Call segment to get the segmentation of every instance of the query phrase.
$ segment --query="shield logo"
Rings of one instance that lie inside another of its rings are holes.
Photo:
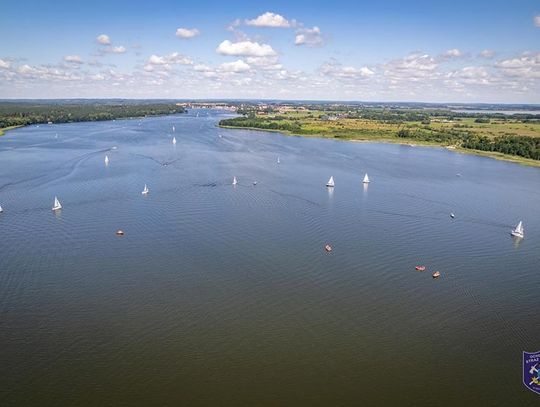
[[[540,395],[540,351],[538,351],[533,353],[523,352],[523,384],[530,390]]]

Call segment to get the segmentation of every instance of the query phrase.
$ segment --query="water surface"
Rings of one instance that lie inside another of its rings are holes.
[[[11,131],[0,139],[0,242],[0,404],[5,406],[120,405],[441,405],[535,405],[540,399],[522,385],[521,352],[540,350],[539,306],[540,302],[540,170],[442,149],[289,137],[273,133],[216,128],[223,112],[196,110],[184,115],[105,122],[32,126]],[[523,219],[527,238],[520,242],[509,237],[509,230]],[[60,213],[50,211],[56,194],[64,206]],[[337,186],[329,191],[324,185],[332,174]],[[367,171],[372,181],[367,188],[360,182]],[[426,264],[429,272],[415,272],[416,264]],[[441,279],[432,280],[431,271],[441,270]],[[151,191],[147,197],[141,194],[145,182]],[[326,242],[334,246],[331,253],[324,252]],[[116,229],[125,230],[125,237],[116,237]],[[240,185],[230,185],[235,175]]]

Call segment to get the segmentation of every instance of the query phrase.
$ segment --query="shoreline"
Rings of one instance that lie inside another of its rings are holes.
[[[529,159],[518,156],[508,155],[503,153],[469,149],[457,146],[450,145],[413,139],[388,139],[384,138],[378,139],[370,138],[362,139],[342,138],[330,137],[318,134],[298,134],[286,130],[270,129],[265,129],[254,127],[232,126],[218,125],[216,126],[220,128],[253,130],[258,131],[276,132],[287,136],[315,138],[329,139],[339,141],[369,143],[378,143],[407,145],[413,147],[417,146],[424,147],[437,147],[458,153],[480,156],[527,166],[532,167],[540,168],[540,160]]]
[[[18,125],[14,126],[10,126],[2,128],[0,128],[0,137],[4,135],[7,131],[22,127],[24,127],[24,125]]]

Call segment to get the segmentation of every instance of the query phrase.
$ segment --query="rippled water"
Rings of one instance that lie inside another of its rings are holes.
[[[223,113],[203,110],[184,115],[107,122],[33,126],[12,131],[0,139],[0,272],[0,405],[87,405],[327,405],[531,405],[540,401],[539,396],[523,388],[520,352],[540,350],[540,170],[440,149],[288,137],[275,133],[220,129],[215,125]],[[520,220],[524,220],[526,239],[514,242],[508,232]],[[65,207],[57,214],[50,211],[56,194]],[[332,174],[337,186],[330,192],[324,185]],[[361,181],[367,171],[373,183],[364,188]],[[416,264],[427,264],[429,272],[415,272]],[[441,279],[432,280],[431,271],[441,270]],[[148,196],[140,195],[145,182],[151,191]],[[326,242],[334,246],[331,253],[324,252]],[[116,237],[116,229],[123,229],[126,236]],[[231,186],[232,176],[238,177],[239,185]]]

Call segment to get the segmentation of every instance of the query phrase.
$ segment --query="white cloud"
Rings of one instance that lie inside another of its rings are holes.
[[[446,51],[443,55],[446,57],[451,58],[455,58],[459,57],[463,55],[461,51],[459,49],[455,48],[454,49],[450,49]]]
[[[227,27],[226,29],[229,31],[234,31],[241,25],[241,21],[240,19],[236,19],[230,23]]]
[[[448,73],[446,76],[449,79],[458,80],[458,83],[447,82],[447,84],[460,86],[462,82],[469,85],[486,85],[490,83],[490,75],[488,71],[485,67],[477,66],[468,66],[461,69]]]
[[[270,45],[264,44],[259,44],[258,42],[244,41],[233,43],[229,40],[225,40],[220,44],[216,50],[219,53],[224,55],[239,56],[256,56],[261,57],[277,55]]]
[[[276,55],[271,57],[247,57],[246,59],[247,63],[258,68],[262,70],[279,70],[283,68],[282,64],[280,64]]]
[[[11,63],[10,62],[3,59],[0,59],[0,68],[5,69],[9,69],[11,67]]]
[[[194,66],[193,69],[198,72],[207,72],[212,71],[212,68],[210,66],[203,64],[198,64]]]
[[[94,74],[90,76],[90,79],[94,81],[101,81],[105,80],[105,76],[99,73],[98,74]]]
[[[64,61],[71,63],[81,64],[83,63],[82,58],[78,55],[68,55],[64,57]]]
[[[175,35],[180,38],[187,39],[200,35],[200,31],[198,29],[194,28],[190,29],[186,28],[178,28]]]
[[[351,66],[342,67],[341,64],[334,62],[324,64],[321,68],[321,72],[326,76],[336,77],[346,79],[356,79],[372,77],[375,73],[374,71],[366,66],[360,68],[356,68]]]
[[[482,51],[481,50],[480,55],[481,57],[489,59],[493,57],[495,54],[495,52],[491,50],[487,49]]]
[[[540,27],[540,15],[536,15],[534,18],[534,23],[536,27]]]
[[[427,54],[417,53],[413,53],[403,58],[392,60],[382,66],[385,76],[395,80],[404,80],[417,81],[421,79],[428,78],[436,78],[438,65],[435,59]]]
[[[224,63],[220,65],[220,69],[224,72],[229,72],[238,73],[245,72],[250,70],[251,66],[242,60],[236,60],[238,61]]]
[[[115,46],[110,49],[111,54],[112,53],[121,54],[126,52],[126,48],[123,46]]]
[[[529,53],[524,53],[521,57],[502,60],[498,61],[495,65],[503,74],[510,77],[531,78],[540,78],[540,53],[533,54]]]
[[[105,34],[100,34],[96,39],[99,44],[104,45],[110,45],[111,43],[110,37],[109,36]]]
[[[324,42],[322,36],[320,28],[316,26],[312,28],[302,28],[297,31],[294,44],[297,45],[306,45],[312,47],[318,46],[322,46]]]
[[[280,15],[271,12],[267,12],[254,19],[250,20],[245,20],[245,24],[252,26],[263,27],[288,28],[295,25],[294,20],[290,21]]]
[[[187,65],[192,64],[192,60],[188,57],[175,52],[168,55],[162,56],[152,55],[149,59],[149,63],[158,65],[167,64],[176,64]]]

